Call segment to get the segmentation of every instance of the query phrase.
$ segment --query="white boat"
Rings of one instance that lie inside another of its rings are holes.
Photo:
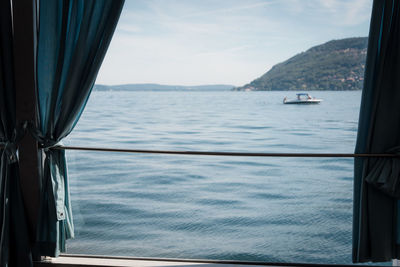
[[[283,104],[317,104],[321,102],[323,100],[321,99],[317,99],[313,97],[307,93],[298,93],[296,99],[292,99],[288,100],[286,96],[283,100]]]

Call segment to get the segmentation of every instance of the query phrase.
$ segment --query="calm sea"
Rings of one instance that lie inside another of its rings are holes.
[[[67,253],[157,257],[214,259],[257,261],[322,263],[351,263],[352,193],[353,160],[344,158],[266,158],[130,154],[79,151],[68,153],[70,182],[76,231],[76,239],[67,242]],[[294,97],[294,92],[147,92],[99,91],[93,93],[78,125],[63,144],[70,145],[146,149],[250,152],[270,152],[353,153],[355,144],[361,92],[312,92],[315,97],[325,100],[319,105],[282,105],[283,96]]]

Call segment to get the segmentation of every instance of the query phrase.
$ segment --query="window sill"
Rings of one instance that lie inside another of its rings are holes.
[[[85,267],[89,266],[94,267],[134,267],[146,267],[153,266],[151,267],[172,266],[202,266],[206,267],[221,266],[236,266],[241,267],[250,266],[265,266],[265,264],[247,263],[241,264],[237,262],[220,262],[201,260],[192,260],[170,259],[135,258],[123,257],[110,257],[102,256],[80,255],[63,255],[57,258],[46,257],[42,262],[35,262],[34,267]]]
[[[281,263],[255,262],[226,261],[210,260],[180,259],[158,258],[144,258],[122,257],[101,256],[87,255],[82,255],[64,254],[57,258],[52,258],[48,257],[42,261],[34,263],[34,267],[114,267],[162,267],[172,267],[185,266],[192,267],[196,266],[201,267],[244,267],[253,266],[292,267],[296,266],[313,267],[322,267],[320,266],[329,267],[353,267],[357,265],[341,265],[329,264]],[[399,266],[397,261],[393,262],[393,266]]]

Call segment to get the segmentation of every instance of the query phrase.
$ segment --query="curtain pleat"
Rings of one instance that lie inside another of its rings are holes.
[[[373,5],[366,66],[365,81],[362,96],[357,141],[355,153],[398,153],[400,142],[400,53],[400,6],[399,1],[387,0],[375,0]],[[378,159],[374,158],[368,159],[356,158],[354,172],[353,262],[364,262],[369,261],[378,262],[389,261],[400,256],[400,248],[397,243],[398,225],[397,210],[397,198],[400,194],[398,188],[400,168],[400,163],[399,159],[383,158]]]
[[[65,251],[65,240],[74,236],[74,228],[73,224],[66,164],[65,152],[51,148],[59,142],[71,132],[78,121],[88,99],[120,15],[124,0],[78,0],[68,1],[40,0],[40,13],[38,43],[37,67],[39,124],[38,129],[31,125],[31,131],[38,141],[42,149],[42,171],[41,208],[38,235],[37,250],[40,255],[57,256],[61,252]]]
[[[0,120],[0,143],[3,147],[0,151],[0,247],[0,266],[7,266],[28,267],[32,266],[31,245],[32,241],[29,238],[27,224],[20,186],[18,158],[17,155],[17,144],[20,137],[22,129],[16,128],[16,109],[13,62],[11,8],[10,1],[0,1]]]

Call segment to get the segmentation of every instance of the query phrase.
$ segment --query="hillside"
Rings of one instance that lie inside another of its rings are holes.
[[[321,45],[316,46],[289,59],[272,67],[268,72],[244,86],[235,88],[234,90],[257,90],[261,91],[280,90],[356,90],[362,89],[365,64],[367,49],[367,37],[360,37],[358,38],[350,38],[338,40],[333,40]]]
[[[232,85],[205,85],[191,86],[171,85],[149,84],[135,84],[113,85],[105,85],[97,84],[94,86],[94,90],[99,91],[108,91],[112,90],[119,91],[226,91],[230,90],[235,87]]]

